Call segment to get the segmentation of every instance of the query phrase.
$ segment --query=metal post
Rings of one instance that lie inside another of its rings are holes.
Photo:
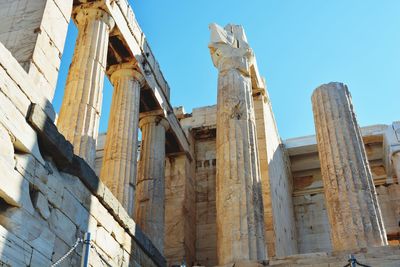
[[[82,256],[81,267],[89,267],[89,258],[91,242],[91,236],[90,232],[86,232],[88,233],[85,233],[83,243],[83,249]]]
[[[352,253],[350,256],[350,261],[351,267],[356,267],[357,263],[357,262],[354,255]]]

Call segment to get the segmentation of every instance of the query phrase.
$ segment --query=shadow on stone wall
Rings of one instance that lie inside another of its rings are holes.
[[[166,266],[165,259],[129,216],[122,206],[107,188],[101,182],[95,173],[83,159],[73,154],[73,147],[58,131],[52,120],[39,104],[30,104],[26,118],[20,114],[10,121],[10,126],[0,120],[0,185],[0,262],[7,266],[49,266],[65,255],[76,242],[78,238],[82,238],[85,232],[91,232],[94,241],[89,260],[92,266],[116,265],[121,266]],[[81,243],[69,257],[58,266],[80,266],[82,252]],[[12,123],[23,126],[19,131],[28,131],[25,135],[30,134],[31,146],[27,148],[25,141],[21,141]],[[0,119],[8,116],[7,112],[0,112]],[[49,102],[46,109],[53,110]],[[0,93],[0,102],[4,99]]]

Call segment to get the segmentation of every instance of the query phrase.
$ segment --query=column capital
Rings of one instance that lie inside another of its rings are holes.
[[[131,77],[139,82],[142,87],[145,83],[145,79],[141,72],[137,70],[137,69],[133,63],[127,62],[129,63],[124,63],[116,65],[113,65],[108,68],[107,72],[110,76],[110,81],[114,84],[116,79],[120,79],[122,77]]]
[[[160,116],[154,115],[150,115],[145,117],[144,117],[140,119],[139,126],[139,128],[141,128],[146,125],[152,123],[159,124],[165,128],[165,130],[168,130],[170,127],[169,122],[164,118]]]
[[[211,32],[211,40],[209,46],[210,52],[214,66],[221,72],[226,72],[234,68],[246,76],[250,76],[250,67],[254,60],[254,55],[253,50],[249,47],[243,28],[238,25],[228,25],[224,28],[223,28],[216,24],[211,24],[209,28]]]
[[[115,22],[111,15],[96,5],[81,5],[78,9],[76,13],[76,17],[75,17],[78,24],[79,25],[84,25],[90,20],[100,20],[107,24],[109,27],[110,32],[114,27],[115,26]]]

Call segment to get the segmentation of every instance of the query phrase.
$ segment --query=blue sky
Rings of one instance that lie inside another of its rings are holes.
[[[208,23],[213,22],[223,25],[232,23],[244,25],[249,42],[256,54],[260,72],[267,80],[268,88],[280,133],[283,139],[305,135],[314,134],[314,127],[311,102],[312,91],[321,84],[333,81],[344,82],[349,86],[360,125],[387,124],[400,119],[400,0],[251,0],[247,1],[231,0],[131,0],[138,21],[150,43],[152,49],[171,88],[171,101],[173,106],[184,105],[188,113],[192,108],[216,104],[217,72],[212,64],[207,46],[209,39]],[[70,27],[54,103],[56,110],[60,108],[66,77],[71,59],[76,36],[76,28]],[[107,80],[104,90],[103,112],[101,122],[101,132],[106,131],[112,92],[112,88]]]

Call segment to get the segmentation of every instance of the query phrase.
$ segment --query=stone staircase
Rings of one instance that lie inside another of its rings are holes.
[[[264,263],[252,262],[242,262],[218,267],[262,267],[266,266],[283,267],[345,267],[349,262],[349,256],[352,252],[329,253],[321,252],[322,253],[299,254],[281,258],[274,258]],[[384,247],[369,249],[364,249],[357,252],[353,252],[353,254],[357,260],[359,262],[370,267],[400,267],[400,247],[396,246],[391,247]]]

